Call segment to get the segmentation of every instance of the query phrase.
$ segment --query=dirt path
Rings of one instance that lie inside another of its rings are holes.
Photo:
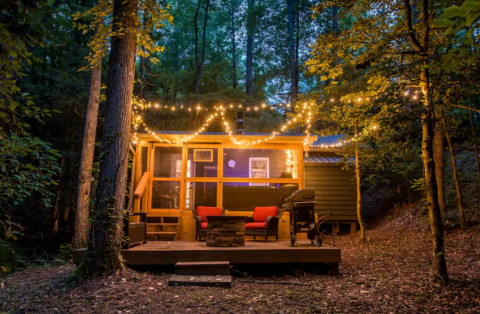
[[[25,270],[12,276],[6,281],[4,290],[0,290],[0,310],[16,313],[348,313],[480,313],[480,227],[472,227],[466,232],[456,231],[446,237],[448,268],[452,283],[444,288],[432,283],[430,269],[430,240],[427,235],[424,222],[420,221],[405,228],[406,223],[389,224],[368,233],[369,242],[362,246],[354,236],[342,235],[339,240],[343,258],[340,276],[321,275],[296,271],[296,275],[269,277],[236,277],[232,289],[190,287],[166,287],[168,276],[128,270],[124,274],[89,281],[76,286],[65,285],[65,280],[74,269],[72,265],[50,268]],[[245,280],[278,281],[280,284],[262,284],[247,282]],[[298,283],[303,285],[287,285],[280,282]]]

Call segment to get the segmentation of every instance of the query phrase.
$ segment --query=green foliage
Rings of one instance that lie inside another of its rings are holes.
[[[123,36],[126,32],[134,32],[137,36],[137,57],[146,58],[150,57],[151,62],[155,63],[159,60],[153,55],[163,52],[164,47],[158,45],[158,42],[151,36],[154,31],[158,31],[164,27],[166,22],[173,23],[173,16],[169,14],[168,10],[170,7],[168,4],[164,6],[157,1],[153,0],[140,0],[137,7],[140,14],[136,14],[136,28],[130,29],[125,25],[120,25],[115,31],[112,27],[112,23],[105,23],[105,21],[111,21],[113,12],[113,2],[108,0],[100,0],[94,7],[84,12],[77,12],[72,15],[73,19],[73,26],[79,30],[84,35],[91,31],[97,32],[88,45],[92,52],[86,57],[88,65],[79,69],[84,71],[95,67],[101,59],[105,57],[109,49],[109,39],[115,37]]]
[[[48,207],[52,207],[52,199],[54,195],[50,189],[51,186],[57,184],[54,179],[61,169],[56,164],[57,159],[60,155],[47,144],[37,138],[28,137],[20,137],[13,135],[9,137],[0,138],[0,145],[2,148],[2,153],[0,157],[0,200],[11,204],[14,206],[18,205],[30,198],[35,193],[40,196],[41,206]]]

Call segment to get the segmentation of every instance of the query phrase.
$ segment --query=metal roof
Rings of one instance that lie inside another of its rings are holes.
[[[304,162],[309,163],[344,163],[346,158],[330,152],[309,152],[307,157],[304,158]],[[352,158],[348,158],[346,159],[350,159]]]
[[[339,143],[339,141],[343,139],[343,135],[341,134],[336,134],[338,135],[326,136],[318,136],[316,141],[313,141],[315,142],[310,145],[313,146],[319,146],[323,145],[325,146],[330,145],[334,145]],[[339,145],[341,146],[337,146],[337,147],[341,147],[344,145]]]

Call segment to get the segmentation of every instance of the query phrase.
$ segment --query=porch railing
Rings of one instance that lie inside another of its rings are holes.
[[[134,212],[145,212],[149,209],[147,208],[148,200],[147,193],[144,192],[148,190],[148,189],[150,173],[149,172],[145,172],[142,177],[134,193]]]

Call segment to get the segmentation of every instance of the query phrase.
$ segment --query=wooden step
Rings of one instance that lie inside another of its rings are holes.
[[[168,281],[168,286],[193,286],[214,287],[218,287],[231,288],[231,283],[232,277],[228,275],[207,276],[203,275],[202,276],[182,275],[178,275],[174,274],[176,275],[172,275]]]
[[[228,261],[217,261],[213,262],[177,262],[175,265],[175,274],[178,275],[229,275],[230,265]]]
[[[178,223],[147,223],[147,226],[177,226],[180,224]]]
[[[160,234],[175,235],[178,233],[175,231],[158,231],[152,232],[154,231],[148,231],[147,234],[155,234],[153,235]]]

